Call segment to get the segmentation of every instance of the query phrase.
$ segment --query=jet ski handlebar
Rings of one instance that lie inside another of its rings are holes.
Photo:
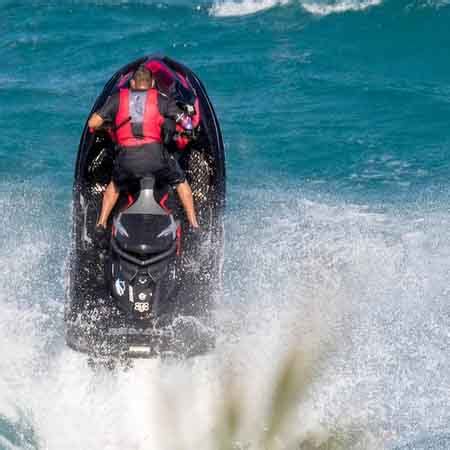
[[[131,121],[131,116],[126,119],[117,125],[110,121],[104,121],[101,126],[98,127],[94,129],[90,129],[91,132],[94,133],[97,131],[106,131],[106,132],[110,131],[115,132],[130,121]]]

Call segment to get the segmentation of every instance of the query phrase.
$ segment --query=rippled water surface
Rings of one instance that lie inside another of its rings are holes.
[[[311,435],[318,442],[336,434],[347,442],[336,448],[447,448],[450,425],[449,300],[450,259],[449,198],[450,157],[449,2],[445,0],[312,0],[174,1],[130,0],[16,1],[0,0],[1,57],[0,84],[0,343],[0,448],[64,450],[211,448],[224,382],[233,374],[243,393],[248,433],[242,438],[253,449],[259,449],[253,434],[264,422],[263,411],[272,379],[288,347],[296,345],[318,364],[309,391],[299,402],[291,423],[280,438],[280,449],[293,437],[305,442]],[[65,347],[63,317],[67,255],[70,247],[71,184],[79,136],[91,105],[110,75],[133,58],[155,52],[164,53],[189,65],[205,83],[222,125],[227,154],[228,190],[226,226],[225,295],[217,307],[218,347],[214,353],[186,364],[141,361],[128,371],[91,371],[84,358]]]

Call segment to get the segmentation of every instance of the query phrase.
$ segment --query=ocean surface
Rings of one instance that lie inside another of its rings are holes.
[[[450,0],[271,0],[215,1],[89,0],[0,0],[0,449],[81,450],[136,450],[213,449],[212,437],[225,381],[232,377],[241,390],[246,419],[241,448],[262,450],[251,437],[264,427],[264,410],[274,375],[289,347],[296,346],[314,362],[314,376],[278,443],[283,450],[291,439],[320,442],[337,435],[333,449],[450,449],[450,224]],[[77,146],[88,112],[107,79],[120,67],[139,56],[161,52],[191,67],[205,83],[222,125],[227,155],[227,198],[224,296],[217,306],[218,346],[214,354],[185,364],[139,361],[130,370],[92,371],[84,358],[65,347],[63,318],[71,221],[71,191]]]

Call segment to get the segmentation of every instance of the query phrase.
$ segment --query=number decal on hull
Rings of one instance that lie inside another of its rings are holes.
[[[135,305],[135,310],[139,311],[140,312],[144,312],[149,311],[149,303],[147,302],[136,302]]]

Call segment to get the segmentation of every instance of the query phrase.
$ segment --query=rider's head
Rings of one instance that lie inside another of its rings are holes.
[[[134,74],[130,82],[131,89],[144,90],[149,89],[154,86],[154,80],[151,71],[144,66],[145,65],[140,65]]]

